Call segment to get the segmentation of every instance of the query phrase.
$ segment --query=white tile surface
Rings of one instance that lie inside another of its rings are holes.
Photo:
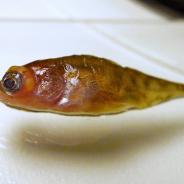
[[[51,19],[61,17],[59,18],[64,18],[65,16],[65,14],[61,11],[60,10],[59,15],[52,7],[48,6],[47,3],[44,2],[44,0],[34,0],[28,1],[20,0],[12,1],[14,0],[9,0],[3,1],[5,0],[0,0],[0,20],[5,20],[29,19]]]
[[[114,20],[127,19],[132,20],[130,19],[141,20],[145,19],[148,20],[161,20],[162,18],[161,16],[156,14],[155,12],[151,12],[150,10],[143,6],[143,4],[137,2],[132,0],[99,0],[89,0],[91,1],[83,0],[77,0],[79,1],[71,0],[67,1],[63,0],[46,0],[49,4],[60,12],[64,10],[66,11],[71,18],[78,19],[82,19],[86,20],[90,19],[95,20],[105,19]]]
[[[150,59],[155,62],[171,69],[179,72],[184,74],[184,69],[183,65],[184,57],[183,52],[184,44],[183,39],[184,41],[184,22],[179,22],[174,23],[152,24],[145,24],[139,25],[141,24],[127,25],[120,24],[114,25],[98,25],[97,28],[102,32],[114,39],[122,43],[122,46],[128,47],[132,50],[144,55],[148,58],[148,63]]]

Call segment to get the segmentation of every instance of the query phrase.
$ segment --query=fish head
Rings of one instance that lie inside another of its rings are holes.
[[[8,70],[4,75],[0,83],[0,101],[6,104],[20,107],[23,103],[24,105],[29,98],[31,93],[32,94],[33,93],[35,85],[35,81],[33,73],[29,68],[22,66],[13,66],[8,69]]]

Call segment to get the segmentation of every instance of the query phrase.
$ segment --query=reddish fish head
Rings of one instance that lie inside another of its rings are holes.
[[[3,77],[0,84],[0,101],[1,101],[6,104],[18,107],[22,107],[23,106],[28,102],[30,94],[34,91],[35,85],[34,75],[33,74],[31,70],[23,66],[14,66],[8,69],[8,70]]]

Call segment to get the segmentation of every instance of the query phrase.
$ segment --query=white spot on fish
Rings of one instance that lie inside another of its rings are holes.
[[[42,75],[46,73],[48,69],[49,68],[44,68],[42,69],[40,71],[40,69],[36,71],[36,75]]]
[[[92,65],[91,67],[92,71],[95,75],[96,73],[96,71],[94,67]]]
[[[71,66],[72,65],[66,64],[66,66],[64,68],[65,72],[67,72],[68,73],[69,72],[73,72],[77,70],[75,69]]]
[[[83,60],[84,66],[87,67],[88,67],[87,63],[86,62],[86,57],[84,57]]]
[[[71,77],[70,82],[73,86],[76,86],[78,82],[78,79],[76,78],[72,78]]]
[[[61,105],[66,103],[70,100],[67,99],[69,98],[63,97],[59,103],[59,105]]]

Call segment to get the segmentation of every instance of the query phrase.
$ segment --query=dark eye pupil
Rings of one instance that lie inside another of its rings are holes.
[[[16,87],[16,82],[12,79],[6,79],[4,82],[4,87],[7,89],[14,90]]]
[[[2,82],[4,89],[8,92],[12,92],[10,93],[15,92],[19,90],[20,90],[20,89],[22,85],[22,77],[20,73],[6,73],[2,80]]]

